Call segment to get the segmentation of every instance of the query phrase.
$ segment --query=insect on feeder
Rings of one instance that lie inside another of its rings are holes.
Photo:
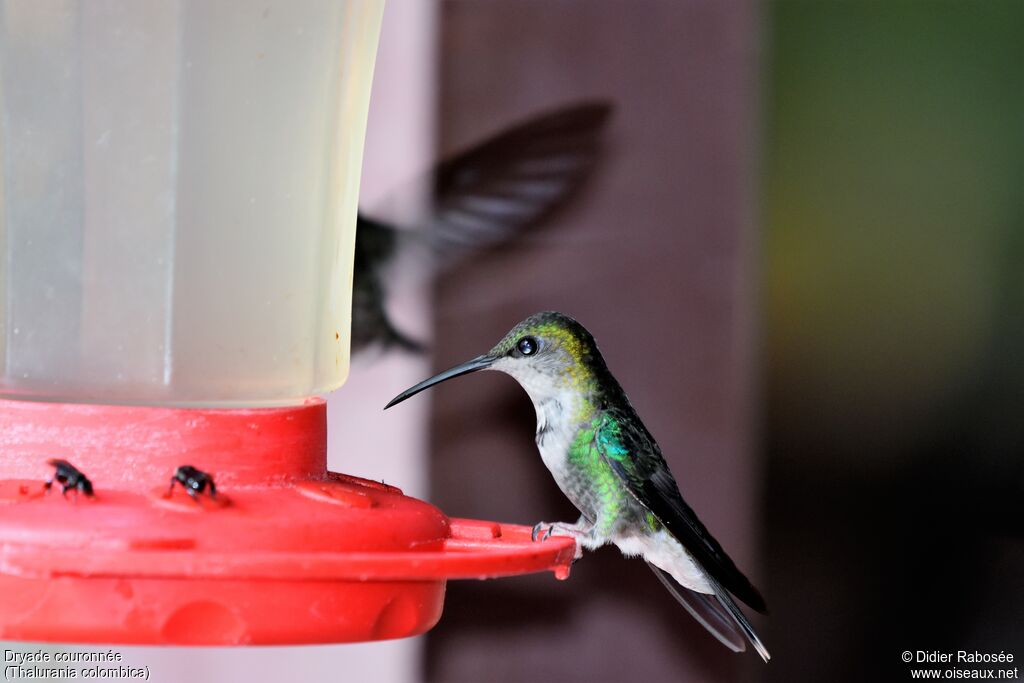
[[[430,504],[404,496],[398,488],[326,471],[326,404],[319,396],[342,385],[348,371],[349,317],[358,175],[382,2],[92,2],[0,2],[0,288],[0,639],[165,644],[322,643],[396,638],[425,632],[440,618],[446,579],[494,577],[546,570],[565,576],[575,548],[567,538],[532,544],[528,528],[449,518]],[[65,459],[91,479],[95,495],[44,487],[52,459]],[[217,488],[192,495],[168,482],[183,464],[213,475]]]

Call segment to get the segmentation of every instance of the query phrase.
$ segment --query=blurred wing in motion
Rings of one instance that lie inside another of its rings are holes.
[[[386,313],[387,285],[384,269],[400,254],[417,245],[428,247],[435,260],[443,265],[482,249],[509,242],[537,225],[568,201],[594,168],[599,157],[601,136],[614,108],[608,101],[587,101],[562,107],[530,119],[492,137],[443,162],[405,192],[420,194],[426,184],[427,207],[418,215],[398,226],[358,214],[353,284],[352,347],[353,353],[374,343],[416,351],[424,346],[397,330]]]
[[[424,220],[429,240],[442,258],[458,255],[468,249],[476,249],[503,243],[538,224],[572,197],[595,167],[601,147],[601,135],[612,113],[612,104],[596,100],[572,105],[533,118],[491,138],[440,164],[435,171],[429,213]]]

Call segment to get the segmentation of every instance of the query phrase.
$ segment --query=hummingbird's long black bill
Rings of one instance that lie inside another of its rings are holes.
[[[494,363],[495,358],[488,355],[481,355],[469,361],[453,367],[423,381],[406,390],[395,397],[385,406],[385,410],[432,386],[452,378],[487,368]]]

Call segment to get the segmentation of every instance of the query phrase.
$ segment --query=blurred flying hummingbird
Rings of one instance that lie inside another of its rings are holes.
[[[677,600],[722,643],[735,652],[746,650],[746,639],[766,662],[771,656],[732,596],[761,613],[767,612],[763,598],[714,539],[682,497],[657,443],[647,430],[604,361],[591,334],[576,320],[557,312],[542,312],[520,322],[485,354],[433,376],[396,396],[386,409],[438,383],[463,374],[486,369],[502,371],[516,379],[531,398],[537,414],[536,442],[542,459],[562,491],[582,513],[576,524],[539,522],[533,529],[534,541],[554,536],[569,536],[577,541],[577,554],[613,542],[627,556],[640,555]]]
[[[420,351],[423,345],[397,329],[386,314],[386,268],[400,253],[418,246],[441,262],[451,262],[465,253],[507,242],[543,221],[572,196],[597,164],[602,133],[613,109],[606,101],[585,101],[573,103],[534,117],[497,134],[439,164],[419,182],[425,183],[426,209],[408,225],[392,225],[360,212],[357,219],[353,283],[352,352],[376,344]]]

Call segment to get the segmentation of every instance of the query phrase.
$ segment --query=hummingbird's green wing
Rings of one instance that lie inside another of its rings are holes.
[[[658,522],[680,542],[703,569],[713,592],[710,596],[696,592],[678,584],[668,572],[648,562],[655,574],[690,614],[721,642],[734,651],[742,651],[744,635],[766,662],[770,659],[770,654],[746,617],[733,600],[730,593],[760,612],[766,612],[765,601],[710,534],[683,499],[656,443],[627,402],[626,409],[606,410],[597,418],[594,433],[595,447],[637,501],[655,517]]]
[[[762,613],[766,613],[766,605],[762,596],[737,567],[683,499],[657,444],[631,408],[628,415],[624,410],[603,410],[595,430],[595,443],[598,450],[637,501],[652,513],[657,519],[686,549],[705,571],[720,585],[752,608]]]

